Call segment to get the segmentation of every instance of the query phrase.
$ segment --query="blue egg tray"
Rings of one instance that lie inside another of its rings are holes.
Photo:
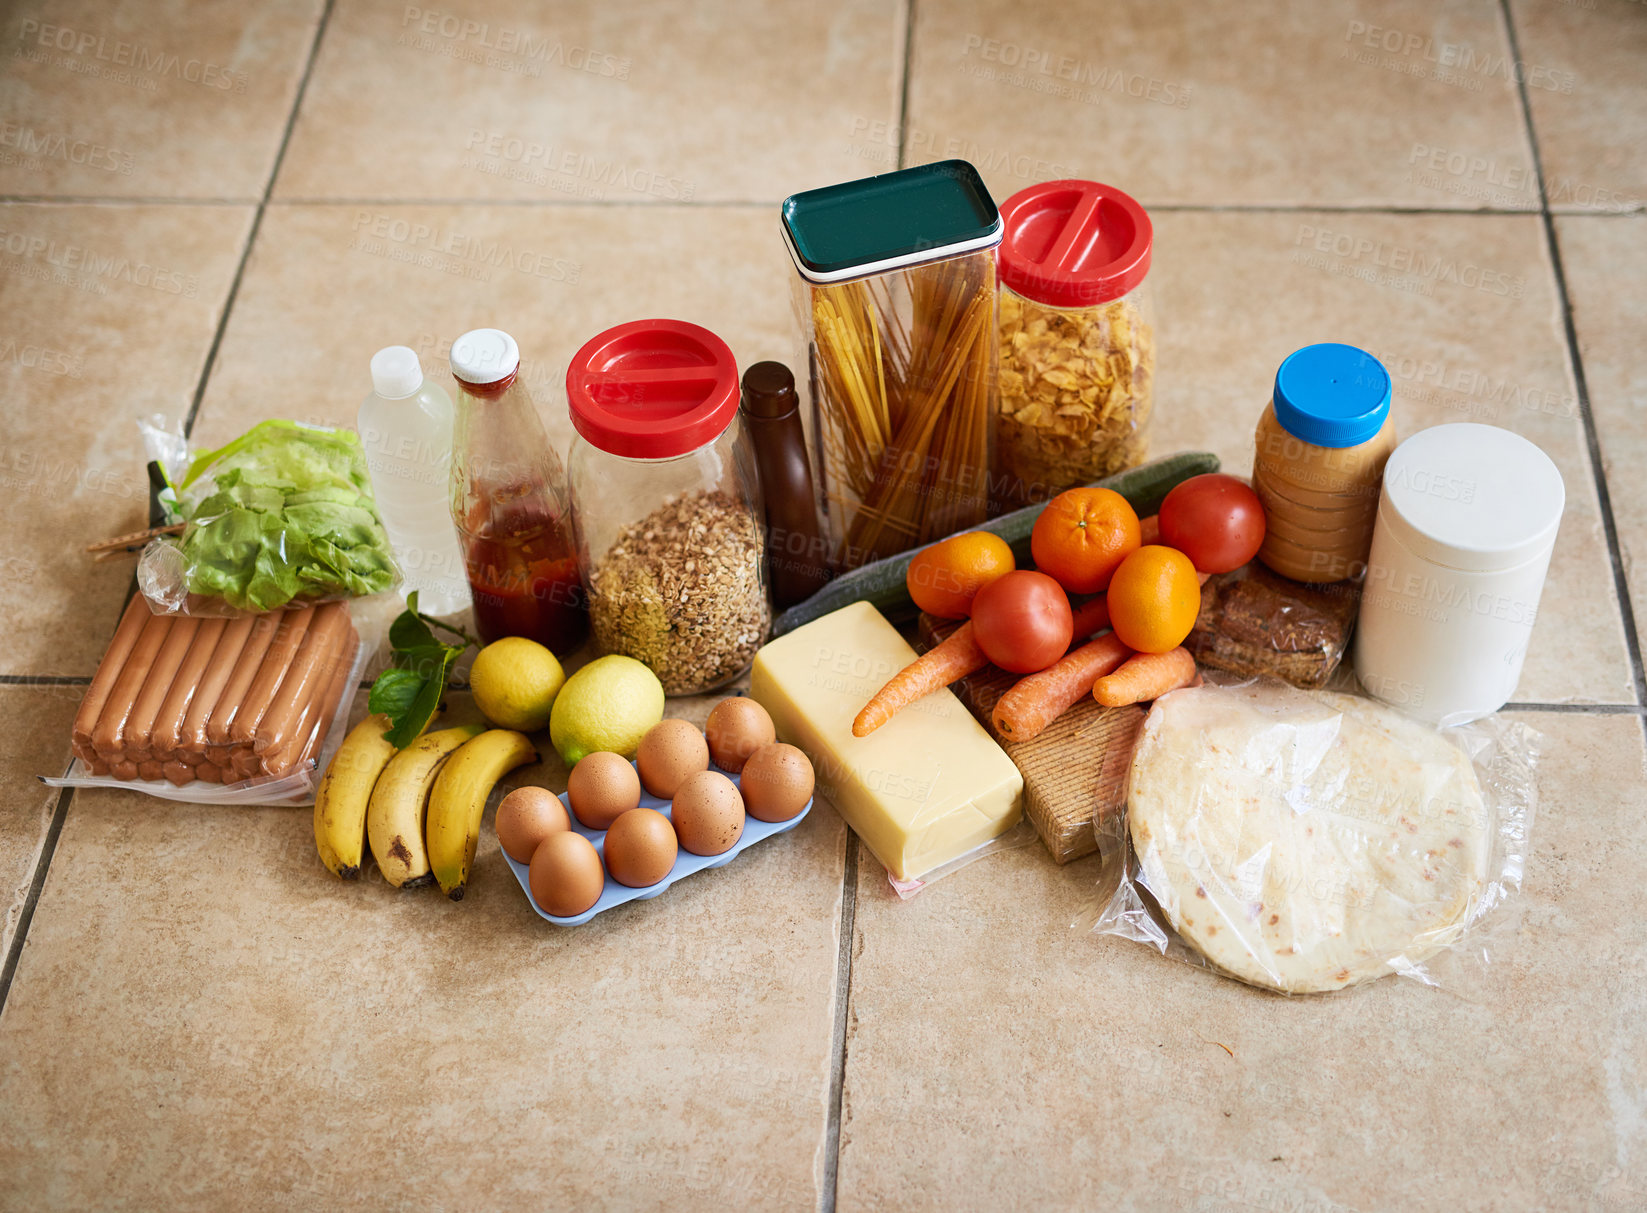
[[[577,916],[561,917],[548,914],[532,898],[529,882],[529,866],[503,854],[533,909],[544,919],[561,926],[579,926],[606,910],[631,901],[654,898],[676,882],[697,872],[726,865],[751,846],[794,828],[809,814],[814,802],[810,798],[805,807],[791,820],[775,823],[762,822],[746,814],[743,832],[736,845],[720,855],[698,856],[681,847],[672,870],[659,883],[643,888],[633,888],[620,884],[607,874],[601,895],[592,907]],[[568,795],[564,793],[559,796],[569,818],[571,829],[590,840],[604,863],[605,831],[586,828],[572,812]],[[671,811],[670,801],[646,793],[643,785],[640,807],[653,808],[668,818]],[[741,776],[711,765],[710,769],[725,775],[741,788]]]

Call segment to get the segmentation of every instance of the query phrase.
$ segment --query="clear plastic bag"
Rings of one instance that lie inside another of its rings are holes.
[[[137,583],[155,611],[170,614],[241,617],[287,606],[364,596],[396,589],[401,577],[372,494],[363,448],[354,432],[270,419],[221,448],[197,454],[181,469],[179,436],[154,422],[139,422],[150,454],[165,470],[171,490],[160,497],[175,521],[186,524],[181,536],[153,540],[140,557]]]
[[[1431,984],[1465,986],[1491,962],[1492,938],[1509,924],[1502,908],[1520,888],[1536,801],[1537,732],[1499,716],[1440,731],[1360,696],[1300,690],[1266,677],[1175,691],[1157,701],[1145,723],[1132,764],[1126,814],[1096,821],[1104,865],[1090,926],[1259,987],[1285,993],[1329,992],[1393,972]]]

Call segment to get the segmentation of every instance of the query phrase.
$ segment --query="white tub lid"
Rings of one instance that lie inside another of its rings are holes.
[[[1553,544],[1565,503],[1564,484],[1554,463],[1536,444],[1508,430],[1477,423],[1454,423],[1423,430],[1400,443],[1386,464],[1380,513],[1407,546],[1422,557],[1448,567],[1476,572],[1512,568],[1548,550]]]

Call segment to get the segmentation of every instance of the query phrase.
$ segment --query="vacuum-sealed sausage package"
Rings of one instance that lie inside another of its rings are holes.
[[[345,731],[354,694],[382,636],[378,613],[341,601],[285,608],[236,618],[157,614],[142,595],[133,595],[76,713],[72,728],[73,763],[64,777],[42,779],[51,786],[122,787],[167,799],[217,804],[300,804],[312,801],[318,778]]]
[[[1291,994],[1340,990],[1393,972],[1436,985],[1467,985],[1490,958],[1492,935],[1507,925],[1504,905],[1520,888],[1536,801],[1537,734],[1525,724],[1499,717],[1441,730],[1358,695],[1303,690],[1265,678],[1174,691],[1158,699],[1146,718],[1131,764],[1125,813],[1096,821],[1105,862],[1093,926],[1261,988]]]

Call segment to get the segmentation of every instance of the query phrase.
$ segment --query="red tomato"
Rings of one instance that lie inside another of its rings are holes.
[[[1254,490],[1234,476],[1213,473],[1192,477],[1171,490],[1159,508],[1160,542],[1184,553],[1201,573],[1225,573],[1250,562],[1262,545],[1266,529],[1265,511]]]
[[[1048,667],[1066,654],[1073,636],[1073,616],[1066,593],[1054,579],[1040,572],[1021,570],[1005,574],[979,589],[973,600],[971,617],[975,638],[981,650],[996,665],[1013,673],[1032,673]]]

